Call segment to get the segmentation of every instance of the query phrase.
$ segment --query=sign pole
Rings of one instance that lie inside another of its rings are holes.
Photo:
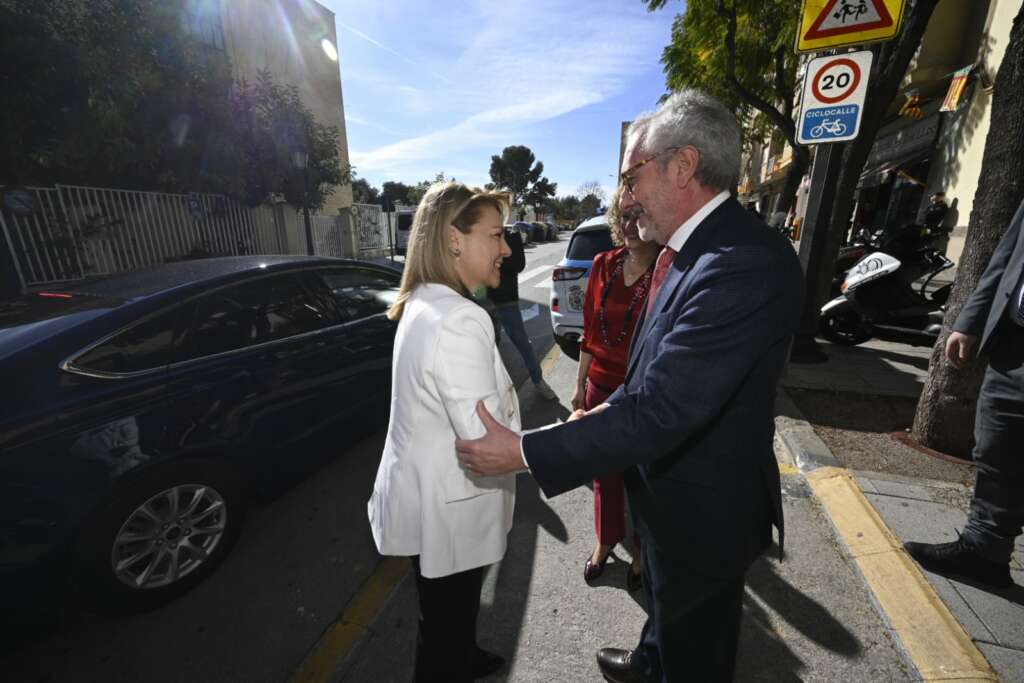
[[[842,168],[843,144],[825,144],[818,147],[812,167],[808,206],[802,229],[799,251],[799,257],[805,276],[805,290],[800,325],[791,350],[790,361],[796,363],[818,363],[827,361],[828,357],[815,340],[820,312],[815,304],[816,300],[815,292],[820,288],[822,258],[824,258],[837,184]]]

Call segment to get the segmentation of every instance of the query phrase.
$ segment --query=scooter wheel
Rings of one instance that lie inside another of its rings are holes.
[[[855,311],[846,310],[835,314],[824,314],[819,321],[819,328],[822,336],[829,341],[840,345],[853,346],[858,345],[872,338],[873,332],[871,324]]]

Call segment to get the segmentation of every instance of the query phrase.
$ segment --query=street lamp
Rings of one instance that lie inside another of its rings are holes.
[[[308,199],[309,189],[309,177],[308,166],[309,156],[307,150],[300,148],[292,151],[292,162],[295,167],[302,170],[303,180],[303,193],[302,206],[304,218],[305,233],[307,242],[307,254],[311,256],[315,254]]]

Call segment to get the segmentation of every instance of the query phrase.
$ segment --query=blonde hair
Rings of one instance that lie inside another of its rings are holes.
[[[453,226],[464,234],[469,234],[472,226],[479,220],[483,207],[494,207],[504,219],[510,208],[510,199],[507,193],[480,189],[456,182],[434,183],[424,195],[416,211],[408,242],[405,264],[398,297],[387,312],[387,317],[395,322],[401,318],[407,301],[417,286],[426,283],[444,284],[459,292],[467,293],[455,267],[455,256],[451,253],[448,226]]]
[[[616,189],[610,201],[608,209],[606,213],[606,219],[610,229],[611,239],[614,246],[619,247],[623,246],[625,242],[623,227],[624,218],[619,209],[619,202],[622,194],[623,186],[620,184]]]

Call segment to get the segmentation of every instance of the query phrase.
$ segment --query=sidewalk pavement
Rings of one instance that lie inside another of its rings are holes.
[[[550,499],[544,498],[531,478],[524,474],[519,476],[515,520],[505,560],[487,570],[479,622],[480,645],[506,656],[510,665],[490,681],[601,681],[594,653],[601,646],[633,647],[645,618],[641,593],[628,593],[624,586],[630,555],[624,544],[617,547],[603,577],[591,588],[582,579],[583,563],[595,544],[592,493],[584,487]],[[871,595],[853,563],[840,548],[827,518],[784,448],[777,448],[783,473],[784,501],[787,528],[785,561],[779,562],[773,550],[753,566],[748,581],[736,679],[742,681],[902,681],[915,679],[890,631],[872,605]],[[411,680],[416,626],[415,584],[407,574],[347,657],[326,680],[380,683]],[[559,403],[542,401],[528,382],[519,390],[527,428],[566,418],[577,364],[554,351],[544,362],[545,376],[559,396]]]
[[[972,657],[979,651],[1003,681],[1024,681],[1024,542],[1019,537],[1010,570],[1017,585],[1009,590],[987,589],[921,571],[901,546],[904,541],[950,542],[964,523],[972,490],[956,484],[867,472],[852,472],[855,493],[868,502],[866,511],[856,524],[850,525],[844,509],[831,510],[828,500],[823,501],[842,539],[844,523],[854,538],[845,540],[845,551],[859,566],[886,621],[924,679],[930,670],[937,679],[953,677],[947,667],[982,664]],[[927,373],[927,363],[931,350],[875,341],[852,349],[828,345],[829,362],[817,365],[791,365],[783,386],[839,392],[917,397]],[[778,435],[818,494],[814,481],[846,472],[783,391],[779,401]],[[877,519],[885,536],[881,546],[866,551],[858,547],[859,526]],[[868,562],[873,553],[890,556],[889,574],[879,577]],[[975,675],[985,680],[983,665],[975,668]]]

